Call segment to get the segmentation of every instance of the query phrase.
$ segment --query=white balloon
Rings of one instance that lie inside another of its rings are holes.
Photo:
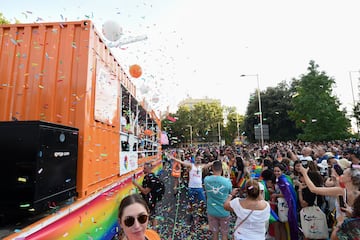
[[[102,26],[102,32],[105,38],[110,41],[118,41],[121,37],[123,33],[122,32],[122,28],[118,22],[111,20],[107,20],[109,21],[104,22]]]
[[[148,86],[144,84],[142,84],[140,88],[140,92],[143,94],[147,94],[149,91],[150,90],[149,86]]]

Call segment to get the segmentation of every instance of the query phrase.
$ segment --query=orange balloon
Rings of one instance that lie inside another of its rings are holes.
[[[153,135],[153,131],[149,129],[146,129],[144,132],[145,135],[149,136]]]
[[[142,74],[142,70],[140,66],[136,64],[132,65],[129,68],[130,75],[135,78],[139,78]]]

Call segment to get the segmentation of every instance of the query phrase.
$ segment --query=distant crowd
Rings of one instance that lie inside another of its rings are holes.
[[[233,146],[190,147],[186,148],[165,150],[163,154],[163,163],[171,169],[174,184],[172,190],[174,195],[179,194],[181,184],[185,186],[188,193],[188,204],[189,224],[196,226],[200,222],[207,222],[214,239],[274,239],[278,240],[293,239],[360,239],[360,143],[355,141],[337,141],[313,143],[298,141],[268,143],[263,146],[256,144]],[[141,193],[151,211],[149,218],[155,219],[156,213],[156,201],[152,197],[155,188],[151,166],[145,164],[144,171],[145,176],[142,184],[134,183]],[[156,221],[152,221],[152,226],[156,228]]]

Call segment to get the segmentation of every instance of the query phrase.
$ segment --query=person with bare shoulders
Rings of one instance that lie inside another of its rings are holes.
[[[348,239],[359,239],[360,237],[360,195],[355,199],[352,209],[348,206],[346,206],[346,212],[351,216],[342,223],[337,225],[337,226],[332,233],[331,238],[331,240]]]
[[[239,189],[235,188],[225,201],[224,205],[224,209],[236,213],[237,219],[235,224],[234,235],[234,239],[237,240],[243,239],[250,240],[258,240],[265,239],[266,233],[266,225],[269,219],[270,215],[270,206],[268,202],[264,200],[260,197],[260,188],[259,184],[257,180],[251,179],[246,182],[245,189],[247,196],[244,200],[241,200],[237,197],[233,199],[234,196],[238,194]]]
[[[190,168],[189,175],[189,180],[188,184],[189,192],[189,209],[191,217],[194,212],[194,208],[195,204],[199,204],[200,211],[196,211],[197,216],[192,216],[197,219],[200,217],[205,217],[201,215],[205,212],[206,203],[205,192],[203,186],[203,182],[202,173],[204,168],[208,168],[213,165],[213,161],[206,164],[202,163],[202,155],[197,155],[195,159],[195,163],[187,162],[181,160],[173,156],[169,156],[170,158],[184,166]]]
[[[332,168],[332,176],[338,179],[339,184],[333,187],[318,187],[312,182],[307,173],[310,169],[300,166],[300,171],[304,178],[306,184],[310,191],[316,194],[326,196],[333,196],[337,198],[337,200],[335,203],[337,217],[336,215],[337,223],[341,223],[347,218],[346,213],[343,208],[345,208],[340,206],[340,202],[341,204],[340,198],[342,198],[344,203],[352,208],[356,197],[360,196],[360,189],[359,191],[360,183],[360,165],[352,165],[351,167],[346,169],[341,176],[337,176],[336,171]]]

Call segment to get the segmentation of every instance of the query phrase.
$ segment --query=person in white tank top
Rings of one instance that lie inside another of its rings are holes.
[[[203,158],[201,155],[197,155],[195,159],[195,163],[185,162],[172,156],[168,156],[172,159],[177,162],[178,162],[186,167],[190,168],[189,175],[189,181],[188,185],[189,189],[189,210],[191,215],[194,211],[193,210],[195,204],[199,204],[199,208],[204,210],[206,205],[205,191],[204,190],[203,186],[202,171],[204,168],[208,168],[212,166],[213,162],[210,162],[206,164],[204,164],[201,162]],[[200,211],[201,214],[204,211]]]

